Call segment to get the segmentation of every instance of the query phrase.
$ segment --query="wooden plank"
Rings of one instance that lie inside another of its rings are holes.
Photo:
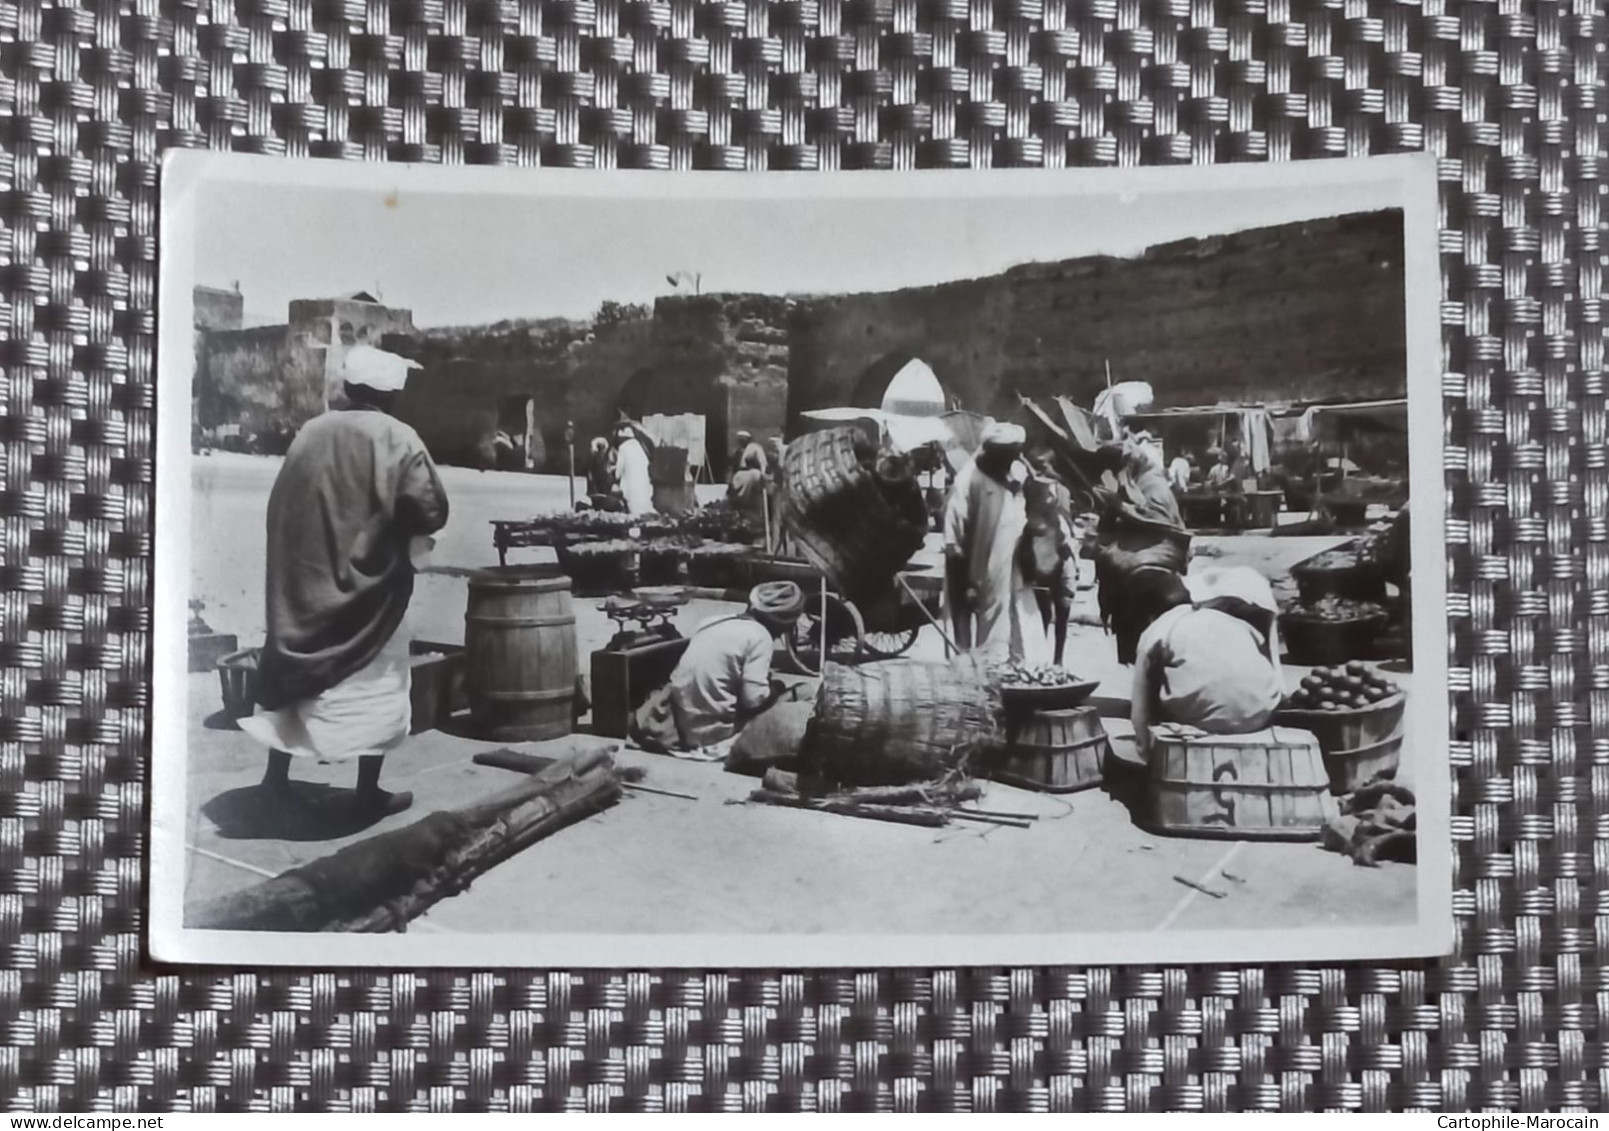
[[[1269,782],[1274,751],[1267,744],[1246,745],[1240,752],[1240,780],[1247,783],[1265,784]],[[1247,790],[1242,793],[1241,807],[1245,816],[1236,823],[1249,828],[1255,825],[1266,826],[1273,823],[1276,800],[1272,792],[1264,790]]]

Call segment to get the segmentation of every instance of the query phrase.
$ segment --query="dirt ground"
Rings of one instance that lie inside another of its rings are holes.
[[[1059,797],[988,784],[983,806],[1039,816],[1030,829],[967,827],[933,830],[740,804],[755,782],[712,766],[622,749],[619,761],[646,769],[646,784],[694,795],[695,801],[631,792],[618,806],[539,843],[432,910],[415,928],[430,932],[670,934],[1052,934],[1113,931],[1402,925],[1415,921],[1416,869],[1401,864],[1366,870],[1310,844],[1162,838],[1140,830],[1133,819],[1141,782],[1126,719],[1129,672],[1116,663],[1112,643],[1097,626],[1074,626],[1066,665],[1095,680],[1118,762],[1105,788]],[[222,717],[218,678],[210,672],[188,678],[187,903],[236,890],[370,834],[509,787],[513,774],[472,765],[472,754],[496,745],[437,731],[417,735],[387,759],[384,785],[415,792],[415,809],[375,827],[353,828],[344,817],[352,767],[295,764],[305,803],[292,820],[268,816],[254,798],[265,752]],[[263,508],[278,460],[219,454],[195,460],[192,585],[212,626],[252,646],[262,639]],[[452,515],[417,589],[407,628],[418,638],[460,643],[467,595],[461,571],[496,564],[489,522],[566,507],[564,479],[446,468]],[[1275,578],[1336,539],[1244,537],[1199,540],[1214,564],[1252,564]],[[601,646],[613,629],[591,601],[577,601],[577,631],[582,656]],[[677,618],[684,630],[730,605],[695,600]],[[519,748],[549,754],[603,738],[580,737]],[[929,629],[912,655],[940,657],[943,645]],[[1200,893],[1182,879],[1221,891],[1219,899]],[[534,560],[546,551],[517,551],[510,560]],[[1403,778],[1412,782],[1412,752],[1406,750]]]

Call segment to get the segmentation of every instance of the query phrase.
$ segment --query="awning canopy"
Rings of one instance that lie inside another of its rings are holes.
[[[1232,441],[1238,444],[1250,463],[1253,471],[1260,473],[1267,470],[1271,464],[1272,429],[1269,409],[1261,405],[1218,404],[1207,406],[1189,406],[1162,408],[1131,414],[1124,419],[1130,430],[1144,429],[1160,435],[1166,445],[1175,439],[1168,434],[1174,430],[1168,425],[1183,426],[1190,422],[1217,421],[1216,435],[1211,437],[1213,443]],[[1185,433],[1199,432],[1199,424],[1196,429],[1184,428]]]
[[[1407,399],[1393,399],[1309,406],[1303,414],[1310,434],[1315,439],[1336,439],[1355,434],[1397,434],[1406,436],[1408,429]]]

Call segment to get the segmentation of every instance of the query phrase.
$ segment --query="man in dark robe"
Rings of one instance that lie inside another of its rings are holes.
[[[356,345],[346,350],[344,381],[347,404],[310,421],[295,438],[271,490],[267,516],[267,638],[257,674],[258,711],[239,725],[271,749],[263,787],[279,797],[288,794],[291,758],[359,762],[355,803],[363,812],[380,817],[409,807],[412,795],[383,791],[378,784],[384,755],[405,740],[411,726],[409,645],[401,628],[414,585],[413,551],[446,523],[449,504],[432,460],[416,431],[389,414],[414,362],[370,347]]]

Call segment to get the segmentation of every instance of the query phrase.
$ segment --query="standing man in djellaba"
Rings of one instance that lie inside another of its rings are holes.
[[[363,818],[376,819],[408,809],[413,796],[379,788],[383,757],[406,739],[411,725],[409,647],[402,625],[414,589],[414,556],[448,520],[448,500],[434,464],[417,432],[391,414],[413,362],[385,351],[357,344],[346,351],[343,376],[347,405],[329,410],[304,426],[291,445],[271,491],[267,513],[267,639],[258,668],[257,712],[239,721],[242,729],[271,750],[262,789],[278,801],[292,796],[289,772],[293,758],[358,762],[354,806]]]

